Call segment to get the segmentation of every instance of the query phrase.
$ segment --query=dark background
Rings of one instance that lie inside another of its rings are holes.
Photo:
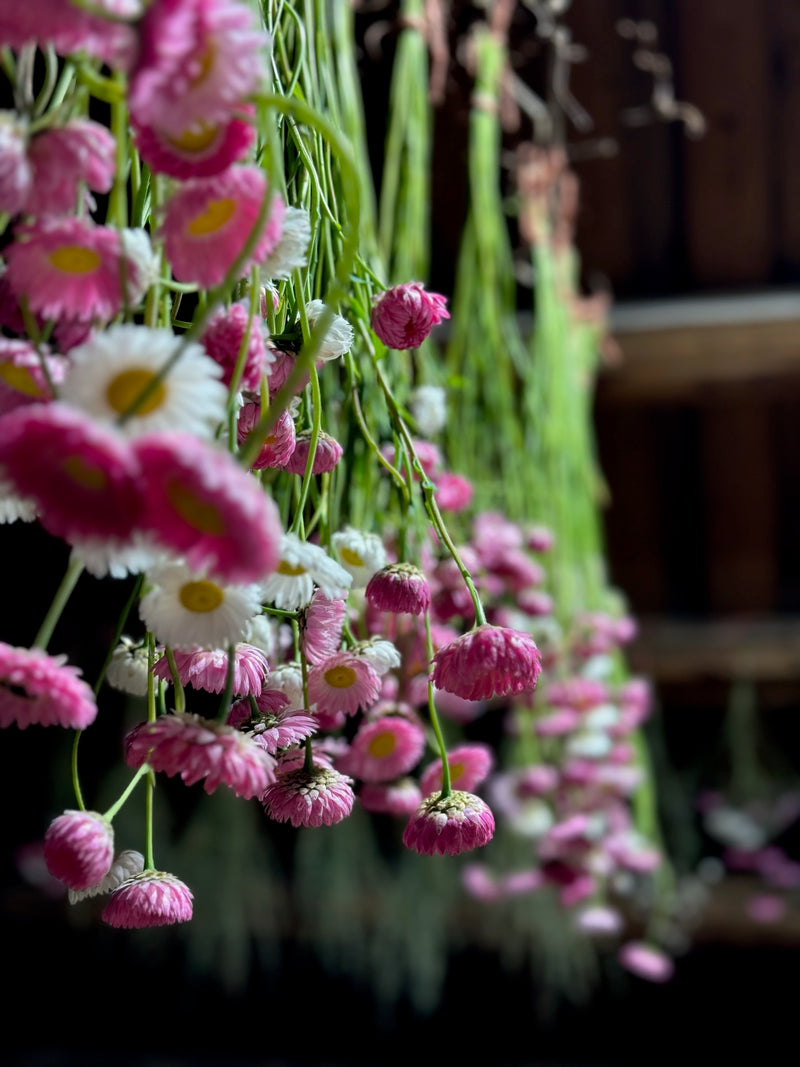
[[[774,785],[797,782],[800,565],[796,548],[800,522],[799,464],[800,274],[800,5],[790,0],[574,0],[565,19],[588,56],[574,68],[572,88],[595,122],[591,132],[568,131],[582,192],[577,232],[586,292],[601,285],[613,292],[622,362],[601,372],[596,405],[598,451],[611,496],[605,515],[610,571],[642,625],[630,659],[656,681],[659,703],[652,731],[668,767],[677,772],[677,804],[690,808],[695,788],[724,785],[728,769],[720,740],[734,680],[750,683],[758,702],[767,779]],[[656,988],[610,967],[588,1004],[561,999],[549,1016],[539,1012],[542,979],[503,969],[494,955],[474,948],[453,955],[440,1010],[421,1017],[405,1002],[383,1013],[368,989],[325,969],[287,933],[279,975],[253,964],[246,987],[236,994],[187,968],[182,940],[171,930],[126,934],[70,920],[65,903],[26,883],[12,861],[13,848],[41,834],[41,808],[69,802],[48,776],[64,740],[33,730],[4,737],[3,809],[5,836],[2,914],[6,981],[3,1060],[27,1065],[64,1064],[388,1064],[446,1056],[463,1062],[594,1067],[682,1058],[692,1062],[743,1062],[742,1042],[757,1040],[760,1060],[772,1061],[791,1038],[800,934],[796,906],[783,923],[761,928],[745,920],[735,892],[719,893],[671,985]],[[469,84],[466,72],[454,62],[436,124],[432,288],[449,294],[465,206],[464,161]],[[652,80],[633,64],[631,44],[615,29],[619,18],[654,21],[658,47],[673,63],[675,96],[698,107],[708,123],[704,137],[693,141],[677,121],[626,125],[625,113],[648,102]],[[9,574],[4,592],[19,643],[30,641],[40,620],[30,589],[53,589],[67,555],[33,529],[4,536],[7,560],[35,559],[34,568]],[[378,21],[387,22],[378,51],[364,49],[362,65],[377,172],[396,23],[392,4],[361,4],[357,21],[362,34]],[[53,646],[83,660],[111,636],[101,632],[126,592],[96,585],[96,614],[66,615]],[[520,3],[511,35],[513,65],[536,87],[544,68],[531,11]],[[481,14],[469,3],[452,3],[453,41]],[[615,141],[614,155],[593,155],[597,137]],[[508,133],[508,148],[530,135],[523,124]],[[530,292],[520,284],[520,309],[530,310]],[[632,329],[629,309],[644,312]]]

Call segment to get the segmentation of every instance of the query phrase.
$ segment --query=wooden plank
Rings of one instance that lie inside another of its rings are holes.
[[[686,240],[690,284],[712,286],[759,284],[770,278],[773,263],[771,142],[770,133],[771,80],[769,66],[768,23],[763,0],[701,0],[677,0],[679,35],[675,66],[678,74],[677,95],[698,106],[709,122],[703,139],[685,144],[683,193],[686,213]]]

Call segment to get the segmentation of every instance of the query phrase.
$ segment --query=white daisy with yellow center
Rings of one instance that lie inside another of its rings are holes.
[[[335,548],[341,564],[352,575],[352,589],[365,589],[371,577],[386,564],[387,556],[383,542],[378,535],[348,526],[332,535],[332,543]]]
[[[127,437],[167,430],[180,430],[210,440],[224,418],[228,393],[221,379],[222,369],[197,342],[184,344],[171,331],[132,324],[117,324],[97,333],[70,352],[70,368],[60,389],[60,399],[85,411],[100,422],[114,425]],[[166,373],[161,373],[173,358]]]
[[[332,559],[323,548],[302,540],[289,531],[281,539],[280,561],[275,571],[260,585],[264,603],[272,603],[278,608],[291,611],[306,607],[311,601],[315,585],[330,599],[336,599],[346,594],[352,580],[350,573]]]
[[[240,586],[222,585],[193,572],[182,563],[168,563],[155,568],[147,573],[146,592],[139,603],[139,614],[147,629],[153,633],[157,641],[180,650],[191,650],[197,647],[223,648],[241,641],[250,621],[261,613],[261,599],[258,585]]]

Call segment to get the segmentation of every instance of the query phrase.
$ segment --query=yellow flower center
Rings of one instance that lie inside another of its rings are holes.
[[[325,671],[324,676],[326,683],[333,688],[342,689],[346,689],[351,687],[355,684],[357,677],[355,670],[349,666],[343,665],[338,665]]]
[[[201,84],[208,76],[212,68],[215,56],[215,50],[213,46],[213,41],[210,37],[206,42],[202,52],[197,56],[193,57],[198,69],[190,78],[190,86],[194,88]]]
[[[460,763],[450,764],[450,771],[451,781],[459,778],[464,772],[464,766],[463,762],[458,762]]]
[[[305,568],[300,565],[293,565],[283,560],[281,560],[277,568],[277,573],[287,576],[298,576],[307,573]]]
[[[27,396],[40,397],[44,394],[33,378],[28,368],[18,366],[10,361],[0,362],[0,376],[10,387]]]
[[[390,730],[376,735],[368,744],[368,750],[371,756],[379,758],[385,757],[392,753],[396,747],[396,737]]]
[[[226,529],[223,517],[215,506],[200,499],[193,492],[178,481],[174,480],[167,486],[167,497],[181,518],[200,532],[215,535],[222,535]]]
[[[188,233],[192,236],[204,236],[212,233],[224,227],[236,210],[236,201],[230,197],[210,201],[203,212],[194,217],[187,227]]]
[[[106,397],[109,404],[118,414],[128,410],[146,388],[157,376],[151,371],[144,368],[131,368],[115,376],[107,386]],[[147,415],[161,406],[166,395],[166,387],[161,381],[135,409],[135,415]]]
[[[50,253],[49,258],[50,262],[56,269],[69,274],[87,274],[97,269],[101,261],[101,257],[96,251],[80,246],[64,246]]]
[[[185,583],[180,589],[179,598],[182,605],[189,611],[200,613],[207,613],[216,610],[224,600],[224,592],[219,586],[209,580],[198,580]]]
[[[81,456],[71,456],[61,461],[61,468],[70,478],[82,488],[99,491],[104,489],[107,485],[108,480],[104,472],[98,467],[87,463]]]
[[[357,552],[345,546],[340,549],[340,554],[343,561],[353,566],[360,567],[364,565],[364,561]]]
[[[212,145],[218,134],[218,125],[201,122],[187,129],[175,138],[167,138],[168,143],[181,152],[189,154],[195,154],[203,152]]]

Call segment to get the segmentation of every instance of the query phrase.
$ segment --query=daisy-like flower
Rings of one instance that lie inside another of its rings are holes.
[[[191,920],[193,912],[192,904],[193,895],[184,883],[171,874],[150,869],[134,875],[122,882],[114,889],[101,917],[102,921],[116,928],[136,929],[175,924]]]
[[[370,722],[362,723],[355,735],[347,752],[335,762],[338,770],[364,782],[386,782],[407,774],[417,765],[425,750],[426,740],[424,729],[418,723],[396,715],[387,715]]]
[[[289,409],[283,410],[265,440],[258,455],[251,465],[251,469],[258,470],[269,468],[281,468],[285,466],[295,449],[296,443],[295,423]],[[240,446],[257,424],[261,416],[260,401],[249,400],[244,403],[239,412],[237,426],[237,441]]]
[[[349,588],[352,579],[349,573],[327,554],[321,547],[302,540],[290,531],[281,537],[279,561],[272,574],[261,584],[261,592],[265,602],[274,603],[277,608],[290,611],[305,607],[311,602],[315,585],[319,587],[326,596],[332,599],[339,597]]]
[[[378,698],[380,691],[380,678],[374,669],[366,660],[347,651],[336,653],[311,669],[308,678],[308,692],[310,701],[321,715],[353,715],[361,709],[370,707]]]
[[[34,43],[41,47],[50,44],[59,55],[82,53],[102,60],[116,69],[127,71],[136,52],[137,34],[133,25],[123,21],[116,21],[82,10],[68,0],[30,0],[22,7],[13,0],[0,0],[0,38],[7,47],[17,50]],[[95,8],[105,7],[112,13],[131,20],[141,14],[141,3],[137,0],[102,0]]]
[[[270,38],[257,26],[252,10],[237,0],[173,0],[149,5],[139,26],[140,44],[138,59],[130,81],[130,112],[137,127],[154,126],[179,138],[187,131],[228,120],[236,107],[258,90],[264,77],[264,67]]]
[[[68,898],[71,904],[102,894],[110,893],[124,881],[141,872],[144,866],[144,856],[136,850],[123,850],[115,856],[107,873],[98,883],[83,890],[69,889]]]
[[[389,671],[398,669],[402,663],[402,655],[394,643],[377,635],[353,646],[351,650],[352,654],[364,660],[371,665],[379,677],[383,677]]]
[[[157,125],[141,125],[133,122],[134,141],[140,155],[151,171],[182,180],[209,177],[220,173],[246,157],[257,139],[254,122],[235,116],[229,119],[213,122],[203,119],[178,132],[166,130]],[[241,107],[242,115],[252,114],[252,108]]]
[[[374,332],[387,347],[402,350],[419,347],[429,334],[434,326],[450,316],[446,308],[446,298],[438,294],[428,292],[421,283],[413,282],[391,287],[375,299],[371,314],[371,325]]]
[[[622,946],[617,957],[621,965],[629,972],[648,981],[659,983],[667,982],[673,977],[675,968],[674,961],[659,949],[644,942],[632,941]]]
[[[279,690],[285,694],[289,702],[287,708],[294,710],[305,710],[303,683],[303,671],[300,663],[284,663],[272,668],[270,675],[270,690]]]
[[[358,794],[358,799],[364,810],[374,813],[398,816],[410,816],[418,807],[422,799],[422,793],[413,778],[405,777],[393,782],[386,783],[378,782],[370,782],[363,784]]]
[[[247,720],[236,727],[249,733],[255,743],[272,755],[278,754],[281,749],[300,744],[318,731],[318,721],[309,713],[292,709],[285,705],[275,710],[270,710],[268,700],[273,700],[276,694],[286,699],[283,693],[273,690],[255,699],[261,713],[258,717],[247,708]],[[231,710],[231,719],[237,713],[236,705]],[[245,702],[237,702],[241,707]]]
[[[346,526],[343,530],[334,533],[331,539],[343,566],[352,574],[352,589],[365,589],[372,576],[386,564],[386,550],[381,538],[377,535]]]
[[[46,319],[111,320],[123,306],[123,255],[119,232],[114,228],[95,224],[88,219],[47,216],[31,224],[17,227],[14,241],[4,249],[7,266],[6,274],[10,287],[18,299],[25,298],[31,311]]]
[[[70,356],[71,365],[61,388],[61,400],[85,411],[100,423],[115,424],[123,435],[130,437],[165,430],[178,430],[210,439],[226,413],[227,390],[222,381],[222,368],[196,343],[183,344],[171,331],[132,324],[117,324],[93,335],[87,342],[72,349]],[[158,380],[159,372],[180,348],[181,355],[166,376]],[[129,415],[123,423],[118,422],[121,415]]]
[[[252,475],[242,469],[229,452],[180,431],[144,435],[132,441],[132,448],[142,467],[146,502],[143,526],[154,539],[165,548],[184,556],[187,566],[224,582],[247,583],[261,580],[276,568],[280,560],[279,549],[282,532],[277,508]]]
[[[75,212],[79,205],[78,194],[82,183],[95,192],[106,193],[111,189],[115,172],[116,142],[109,130],[99,123],[87,119],[73,118],[62,126],[48,128],[33,136],[29,144],[28,155],[32,170],[30,186],[23,210],[28,215],[54,215]]]
[[[229,658],[227,650],[219,649],[174,650],[174,659],[181,684],[213,693],[223,693],[226,684]],[[262,650],[245,643],[234,645],[233,682],[233,693],[237,696],[256,696],[261,693],[269,668],[268,659]],[[158,660],[154,667],[154,676],[169,683],[173,681],[167,655]]]
[[[137,768],[146,762],[156,772],[161,772],[170,777],[178,775],[186,785],[190,786],[202,780],[205,792],[211,794],[221,785],[226,785],[238,796],[248,799],[261,794],[275,778],[275,760],[245,734],[229,726],[190,713],[161,715],[154,722],[144,721],[132,729],[124,739],[125,760],[129,767]]]
[[[413,390],[409,402],[411,412],[419,432],[427,437],[433,437],[444,428],[446,421],[446,392],[442,387],[434,385],[420,385]]]
[[[447,753],[452,788],[470,793],[487,778],[494,765],[494,757],[491,749],[486,745],[478,743],[467,743],[455,747]],[[420,778],[420,787],[424,796],[442,790],[442,760],[438,759],[425,768]]]
[[[139,614],[147,629],[154,634],[158,641],[179,650],[190,650],[198,646],[221,648],[241,641],[248,621],[261,613],[260,591],[257,585],[240,586],[222,585],[193,572],[181,562],[160,565],[147,574],[147,589],[139,604]]]
[[[134,696],[146,696],[148,688],[148,654],[146,646],[142,643],[135,641],[127,635],[122,635],[110,658],[106,671],[105,679],[108,684],[116,689]]]
[[[116,434],[92,421],[80,411],[59,402],[20,407],[0,419],[0,465],[5,479],[21,497],[34,502],[40,522],[51,533],[66,540],[102,538],[127,539],[143,520],[144,502],[140,462],[126,442]]]
[[[288,279],[296,269],[301,269],[306,266],[311,234],[311,226],[309,214],[306,210],[287,205],[281,237],[276,247],[263,263],[260,271],[262,279],[277,281]]]
[[[311,665],[317,665],[338,651],[341,645],[346,609],[345,599],[328,597],[321,589],[316,589],[300,620],[300,644],[306,659]]]
[[[311,473],[317,475],[331,472],[337,466],[343,455],[343,448],[336,439],[323,431],[319,431],[312,462]],[[295,445],[284,466],[287,472],[303,476],[306,472],[312,441],[312,430],[297,433],[295,439]]]
[[[434,653],[431,678],[437,689],[449,691],[470,700],[482,700],[534,690],[541,670],[541,656],[532,636],[521,631],[481,624]]]
[[[201,339],[204,350],[221,368],[225,385],[229,387],[247,335],[247,342],[238,387],[244,390],[256,392],[259,388],[266,366],[267,356],[261,319],[253,318],[248,332],[248,311],[243,303],[237,302],[227,308],[221,308],[213,314],[204,331]]]
[[[97,707],[93,691],[80,677],[80,669],[67,665],[65,656],[52,657],[40,650],[16,647],[0,642],[0,727],[5,728],[15,724],[22,730],[35,723],[44,726],[56,725],[71,729],[82,730],[91,725],[97,715]]]
[[[468,792],[454,791],[447,798],[438,793],[425,798],[410,819],[403,834],[403,842],[406,847],[421,854],[453,855],[485,845],[494,836],[495,822],[491,810],[481,798]]]
[[[53,400],[51,384],[57,388],[63,382],[68,361],[62,356],[51,354],[46,346],[41,346],[40,350],[26,340],[5,338],[0,338],[0,415],[27,404]]]
[[[166,255],[176,279],[211,289],[221,283],[243,250],[258,220],[265,196],[271,197],[267,218],[260,226],[255,246],[240,270],[239,276],[245,274],[252,264],[261,262],[274,248],[280,236],[285,205],[281,198],[268,190],[266,176],[260,168],[248,165],[237,165],[212,178],[192,179],[182,184],[167,201],[159,234],[164,242]]]
[[[387,564],[370,578],[366,588],[365,595],[370,604],[379,611],[420,615],[429,609],[431,601],[431,593],[429,584],[423,573],[416,566],[406,563]]]
[[[111,823],[97,812],[68,810],[51,822],[44,836],[44,857],[47,868],[51,874],[73,890],[84,890],[99,883],[108,872],[113,860],[114,833]]]
[[[317,765],[308,770],[303,766],[278,774],[275,780],[265,791],[260,799],[268,816],[277,822],[290,822],[293,827],[331,825],[341,821],[351,813],[354,801],[351,779],[330,767],[322,765]]]
[[[127,538],[71,538],[72,550],[71,556],[79,559],[87,572],[98,578],[110,577],[118,579],[142,573],[153,566],[163,555],[146,537],[137,530],[133,530]]]
[[[354,329],[341,315],[333,314],[316,354],[316,360],[326,362],[338,358],[348,352],[352,346],[354,338]],[[306,304],[306,313],[309,327],[313,330],[322,315],[326,310],[326,306],[323,301],[316,299]]]

